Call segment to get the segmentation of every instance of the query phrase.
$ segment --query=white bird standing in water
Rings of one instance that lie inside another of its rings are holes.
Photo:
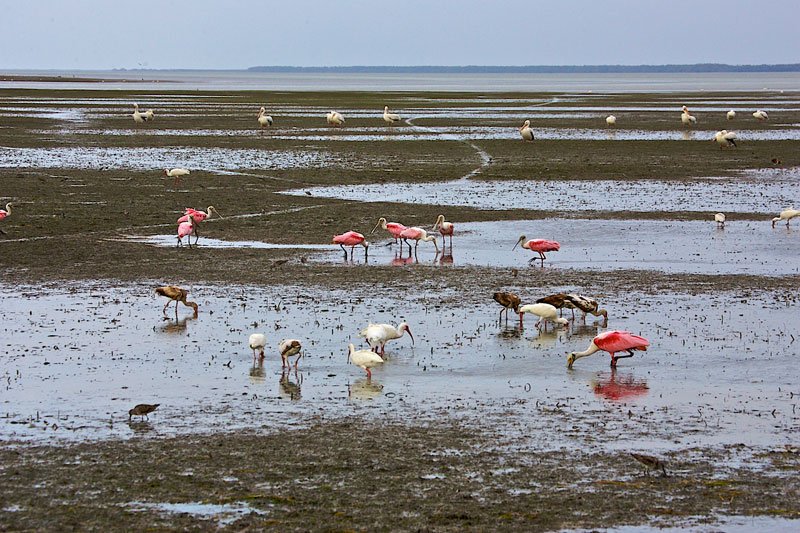
[[[364,369],[367,373],[369,380],[372,377],[370,369],[371,368],[383,363],[383,359],[377,354],[369,350],[360,350],[356,351],[353,344],[349,344],[348,361],[352,360],[355,365]]]
[[[378,348],[380,348],[380,356],[383,357],[386,343],[390,340],[401,338],[406,331],[414,344],[414,339],[407,322],[401,322],[396,328],[390,324],[371,324],[359,333],[359,338],[365,338],[371,347],[372,351],[378,354]]]
[[[533,131],[530,127],[530,120],[526,120],[523,125],[520,129],[520,134],[524,142],[531,142],[534,140],[534,136]]]
[[[258,116],[257,120],[261,128],[268,127],[273,124],[273,118],[265,113],[267,112],[264,107],[261,107]]]
[[[735,132],[729,132],[726,130],[722,130],[717,132],[711,142],[715,142],[719,144],[720,150],[724,147],[728,148],[732,145],[737,146],[736,142],[735,142],[738,138]]]
[[[683,124],[687,126],[692,125],[696,123],[696,118],[690,114],[688,108],[684,105],[682,108],[683,111],[681,115],[681,120]]]
[[[557,324],[568,325],[569,321],[565,318],[559,317],[557,309],[552,305],[545,303],[538,303],[519,306],[519,311],[520,323],[522,324],[524,313],[530,313],[539,316],[540,320],[535,325],[537,328],[543,322],[549,320]]]
[[[613,115],[609,115],[606,119],[606,123],[608,127],[615,127],[616,123],[616,117]]]
[[[384,122],[385,120],[388,124],[389,123],[399,122],[401,119],[399,115],[394,113],[390,113],[389,110],[388,106],[385,106],[383,116]]]
[[[299,354],[301,350],[301,345],[299,340],[295,339],[284,339],[279,344],[279,351],[282,358],[282,368],[291,366],[288,360],[289,357]],[[297,359],[294,364],[296,368],[302,354],[300,354]]]
[[[256,360],[256,352],[259,351],[259,359],[264,359],[264,350],[267,344],[267,340],[264,334],[253,334],[249,336],[248,345],[253,351],[254,363]]]
[[[717,213],[714,215],[714,219],[717,224],[718,228],[719,227],[725,228],[724,227],[726,219],[726,215],[723,213]]]
[[[800,215],[800,210],[795,209],[791,208],[780,212],[779,216],[772,219],[772,227],[775,228],[775,223],[786,219],[786,225],[789,229],[789,221],[794,218]]]

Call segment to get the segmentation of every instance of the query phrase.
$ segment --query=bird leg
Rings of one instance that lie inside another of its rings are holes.
[[[346,261],[347,259],[347,255],[346,250],[343,245],[344,244],[340,244],[340,246],[342,249],[344,253],[344,257]]]
[[[198,225],[196,224],[195,223],[194,229],[194,233],[196,237],[195,245],[197,245],[197,243],[199,240],[199,235],[197,229]]]
[[[299,353],[297,358],[294,364],[295,368],[295,372],[296,371],[299,360],[302,356],[302,352],[300,353]]]
[[[372,375],[371,374],[371,370],[370,372],[369,368],[367,368],[365,369],[368,375],[368,379],[371,380]]]
[[[162,313],[166,314],[166,309],[173,300],[168,300],[163,309],[162,308]]]
[[[628,355],[618,356],[617,355],[616,359],[626,358],[629,358],[634,356],[633,350],[631,349],[629,349],[625,351],[627,351]]]

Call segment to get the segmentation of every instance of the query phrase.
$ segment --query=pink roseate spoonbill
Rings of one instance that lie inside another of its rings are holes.
[[[367,373],[369,380],[372,377],[370,369],[371,368],[383,363],[383,359],[377,354],[370,350],[360,350],[356,351],[353,344],[349,344],[348,349],[348,363],[351,359],[355,365],[364,369]]]
[[[147,119],[146,117],[146,113],[141,113],[138,108],[138,104],[134,102],[134,111],[132,115],[131,115],[133,118],[136,124],[141,124],[145,123]]]
[[[690,126],[696,123],[696,117],[692,116],[689,111],[685,104],[682,108],[681,121],[686,126]]]
[[[335,127],[339,127],[343,125],[345,121],[343,115],[335,111],[332,111],[326,115],[327,122]]]
[[[790,208],[780,212],[779,216],[772,219],[772,227],[775,228],[775,223],[786,219],[786,225],[788,229],[790,226],[789,221],[794,218],[800,215],[800,210]]]
[[[755,118],[760,121],[764,121],[769,119],[768,115],[765,111],[761,110],[757,110],[751,115]]]
[[[495,292],[492,299],[502,306],[500,311],[499,320],[502,320],[503,311],[506,311],[506,321],[507,323],[509,309],[513,309],[515,313],[519,313],[520,299],[516,294],[508,292]]]
[[[450,222],[445,221],[444,215],[439,215],[433,229],[434,232],[438,228],[440,233],[443,238],[443,248],[445,244],[445,236],[450,236],[450,244],[452,249],[452,238],[454,230],[454,225]]]
[[[193,215],[189,214],[188,216],[188,221],[179,224],[177,233],[177,237],[178,241],[177,246],[182,246],[182,237],[190,236],[194,230],[195,226]],[[190,237],[187,240],[188,247],[191,248],[191,242]]]
[[[544,239],[535,239],[526,241],[526,236],[522,235],[512,249],[512,250],[516,248],[516,246],[521,244],[521,247],[529,250],[538,253],[539,257],[532,258],[529,262],[535,261],[537,259],[541,259],[543,267],[543,261],[546,259],[545,252],[556,251],[560,251],[560,245],[558,242]]]
[[[189,170],[181,168],[176,168],[169,170],[166,169],[162,172],[169,177],[174,177],[174,184],[176,185],[180,183],[182,177],[190,174]]]
[[[218,218],[222,218],[213,205],[208,207],[206,212],[196,210],[192,208],[185,208],[184,215],[177,220],[178,223],[188,222],[188,216],[192,215],[194,219],[194,233],[196,237],[196,244],[199,239],[199,235],[197,230],[199,223],[210,217],[212,212],[216,214]]]
[[[726,219],[726,215],[723,213],[717,213],[714,215],[714,219],[717,224],[718,229],[719,228],[724,228]]]
[[[609,115],[606,119],[607,128],[608,127],[615,127],[616,125],[616,117],[613,115]]]
[[[435,245],[437,256],[440,252],[435,236],[428,236],[426,231],[418,227],[410,227],[401,232],[400,236],[409,248],[409,253],[411,250],[411,246],[407,239],[412,239],[416,241],[414,246],[415,254],[420,241],[431,242]]]
[[[729,110],[726,114],[726,118],[729,122],[730,121],[734,120],[736,116],[736,112],[733,110]]]
[[[401,233],[408,228],[400,223],[392,222],[387,222],[385,217],[380,217],[375,227],[370,233],[374,233],[379,226],[391,233],[395,240],[395,244],[397,244]]]
[[[399,115],[394,113],[390,113],[389,110],[388,106],[385,106],[383,116],[384,121],[388,123],[392,123],[399,122],[401,119]]]
[[[273,124],[273,118],[269,115],[267,115],[264,107],[261,107],[258,115],[257,120],[260,126],[260,128],[269,127]]]
[[[264,355],[264,351],[267,344],[267,340],[265,335],[261,334],[253,334],[249,336],[248,343],[249,347],[253,350],[253,354],[254,362],[256,362],[256,353],[258,350],[259,354],[258,359],[263,361]]]
[[[166,286],[158,287],[154,291],[157,295],[169,298],[169,299],[162,310],[162,313],[166,314],[167,306],[174,301],[175,305],[176,317],[177,315],[179,302],[186,306],[193,308],[195,317],[198,316],[198,304],[187,300],[188,292],[187,290],[175,285]]]
[[[363,235],[354,231],[350,231],[333,237],[333,244],[339,244],[344,252],[345,260],[347,259],[347,255],[345,246],[351,246],[351,259],[353,256],[353,250],[355,245],[362,245],[365,249],[365,258],[367,257],[369,244],[368,243]]]
[[[544,303],[537,303],[520,306],[518,310],[520,321],[520,325],[522,325],[524,313],[528,313],[536,315],[540,317],[535,326],[537,328],[544,322],[549,320],[555,323],[568,326],[569,322],[567,319],[559,317],[558,314],[557,309],[552,305]]]
[[[401,322],[396,328],[390,324],[371,324],[359,333],[359,338],[365,338],[375,353],[378,353],[378,348],[380,348],[380,356],[383,357],[386,343],[390,340],[402,337],[406,331],[414,344],[414,339],[407,322]]]
[[[520,134],[524,142],[532,142],[534,139],[534,135],[533,131],[530,127],[530,120],[526,120],[523,125],[520,129]]]
[[[717,132],[711,142],[718,142],[720,150],[724,147],[728,148],[732,145],[737,146],[736,142],[735,142],[738,138],[735,132],[729,132],[726,130],[722,130]]]
[[[7,203],[5,207],[5,210],[0,210],[0,221],[1,221],[11,214],[12,210],[13,204],[9,203]],[[5,235],[6,233],[2,230],[0,230],[0,234],[1,234]]]
[[[282,358],[282,368],[289,368],[290,366],[289,357],[296,355],[298,356],[294,364],[295,368],[297,367],[300,357],[302,357],[300,340],[295,339],[284,339],[279,344],[279,351]]]
[[[588,356],[600,350],[609,352],[611,356],[611,368],[616,367],[616,359],[633,357],[633,350],[640,350],[645,351],[650,344],[648,340],[644,338],[630,333],[626,331],[609,331],[596,336],[591,342],[587,350],[580,352],[570,352],[567,360],[568,368],[572,368],[574,361],[579,358]],[[629,355],[619,356],[615,356],[615,352],[626,351]]]

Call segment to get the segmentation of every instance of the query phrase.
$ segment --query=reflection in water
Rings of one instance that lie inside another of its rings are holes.
[[[402,248],[400,252],[395,252],[394,257],[389,264],[392,265],[407,265],[412,263],[413,259],[410,255],[407,257],[402,257]]]
[[[292,373],[287,369],[283,370],[279,383],[279,392],[281,397],[289,400],[296,401],[301,399],[301,386],[303,381],[303,377],[302,373],[298,373],[296,366],[294,370],[295,381],[291,381],[289,377]]]
[[[500,331],[497,335],[502,339],[517,339],[521,338],[522,329],[514,320],[512,327],[507,326]]]
[[[257,364],[258,365],[254,364],[249,371],[250,383],[254,385],[261,384],[265,382],[265,372],[263,366],[263,360],[259,360]]]
[[[538,336],[528,339],[530,345],[535,348],[543,348],[555,346],[561,340],[561,332],[565,330],[560,329],[551,331],[540,329],[538,335]]]
[[[176,315],[174,323],[171,318],[163,318],[168,322],[159,328],[159,332],[170,334],[181,334],[186,331],[188,323],[192,321],[197,320],[197,316],[190,315],[178,320]]]
[[[383,389],[383,385],[372,381],[366,378],[362,378],[355,380],[352,384],[348,384],[348,394],[349,398],[365,401],[374,399],[381,395]]]
[[[600,372],[592,379],[591,384],[595,394],[608,400],[615,401],[630,399],[641,396],[646,395],[649,389],[646,379],[637,379],[631,374],[617,374],[616,369],[609,372]]]
[[[140,434],[145,434],[153,431],[153,427],[149,421],[130,421],[128,424],[129,428],[135,433]]]
[[[570,336],[575,337],[584,337],[593,338],[599,334],[601,327],[605,327],[606,323],[597,321],[591,324],[580,324],[576,322],[570,322],[569,331],[570,329]]]
[[[693,136],[693,132],[689,130],[684,130],[682,133],[681,139],[684,140],[691,140]]]
[[[453,265],[453,261],[452,248],[451,246],[450,253],[443,252],[443,253],[440,259],[440,264],[443,265]]]

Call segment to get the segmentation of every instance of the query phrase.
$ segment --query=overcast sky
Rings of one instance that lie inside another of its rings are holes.
[[[523,1],[459,0],[373,0],[342,2],[331,0],[301,0],[277,2],[266,0],[140,0],[136,2],[89,0],[0,0],[0,69],[80,69],[149,68],[236,69],[259,65],[329,66],[342,65],[508,65],[716,63],[800,63],[800,0],[637,0],[623,1],[585,0]]]

